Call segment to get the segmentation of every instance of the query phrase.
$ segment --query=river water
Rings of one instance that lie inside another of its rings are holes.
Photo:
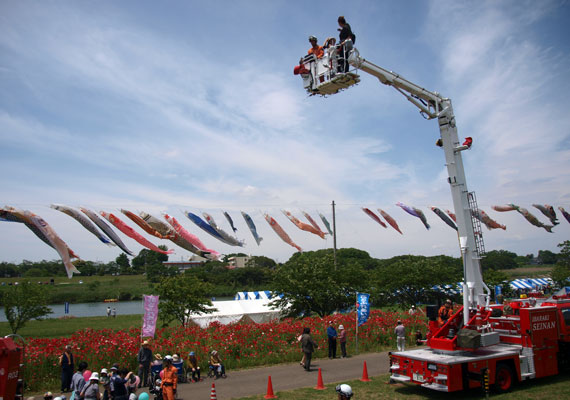
[[[138,314],[143,314],[143,309],[142,301],[126,301],[107,303],[100,302],[98,303],[85,303],[69,304],[69,313],[65,314],[65,304],[49,305],[49,308],[54,312],[46,317],[51,318],[58,318],[64,316],[86,317],[93,316],[106,316],[107,307],[116,308],[117,315]],[[6,316],[4,312],[4,308],[0,306],[0,322],[7,322]]]
[[[48,318],[58,318],[64,316],[84,317],[99,316],[106,316],[107,307],[115,308],[118,315],[143,314],[143,304],[141,299],[137,301],[125,301],[106,303],[102,302],[94,303],[85,303],[69,304],[69,313],[65,314],[65,304],[49,305],[49,308],[54,312],[46,317]],[[3,307],[0,307],[0,322],[7,322],[6,316]],[[219,301],[234,300],[231,297],[223,297],[215,299]]]

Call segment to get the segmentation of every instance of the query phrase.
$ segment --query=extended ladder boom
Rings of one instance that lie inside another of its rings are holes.
[[[480,264],[480,258],[483,252],[480,226],[474,223],[474,217],[478,212],[475,201],[474,194],[468,192],[462,159],[461,152],[470,148],[470,144],[461,144],[458,138],[457,129],[451,101],[435,92],[431,92],[407,80],[395,73],[380,67],[360,57],[358,50],[354,47],[349,56],[349,63],[356,68],[377,77],[381,83],[393,87],[415,105],[427,119],[438,119],[441,138],[439,142],[445,153],[447,171],[457,222],[460,245],[463,261],[465,283],[463,284],[464,322],[466,326],[469,318],[469,310],[473,310],[480,306],[488,307],[490,291],[483,281]],[[475,225],[480,228],[475,232]]]
[[[378,78],[382,84],[394,87],[397,91],[404,95],[407,99],[419,108],[422,113],[429,119],[436,118],[441,111],[443,98],[438,93],[429,91],[409,81],[397,74],[376,65],[360,57],[358,50],[354,47],[349,56],[349,63],[356,68],[360,70],[368,73]]]

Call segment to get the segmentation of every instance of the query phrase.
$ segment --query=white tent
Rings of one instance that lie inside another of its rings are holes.
[[[206,328],[210,323],[216,321],[224,325],[236,322],[246,316],[256,323],[264,323],[280,318],[280,310],[270,308],[269,303],[272,301],[268,299],[258,299],[255,300],[212,301],[214,307],[217,311],[207,314],[193,314],[189,315],[189,319],[197,324],[202,328]]]
[[[245,300],[266,299],[270,299],[274,296],[271,291],[265,290],[263,291],[238,292],[235,296],[233,300]]]

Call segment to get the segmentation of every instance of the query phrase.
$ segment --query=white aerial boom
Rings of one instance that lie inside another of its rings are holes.
[[[483,251],[480,225],[473,215],[477,212],[474,194],[468,192],[461,152],[469,148],[471,143],[462,145],[459,141],[455,117],[450,99],[441,97],[437,92],[431,92],[405,79],[397,74],[377,66],[361,57],[356,48],[351,51],[348,59],[350,64],[359,70],[366,72],[378,78],[381,83],[393,87],[415,105],[427,119],[438,118],[441,140],[437,142],[444,150],[448,176],[457,222],[460,246],[463,261],[465,281],[463,285],[464,311],[464,321],[466,325],[470,315],[467,310],[489,305],[489,289],[483,282],[480,263],[480,257]]]
[[[468,193],[461,152],[471,147],[471,139],[461,144],[458,138],[456,123],[450,98],[444,98],[436,92],[431,92],[407,80],[395,73],[382,68],[360,57],[358,50],[354,48],[349,52],[348,61],[356,70],[348,72],[338,72],[340,68],[336,51],[327,51],[322,59],[318,59],[313,55],[305,56],[300,65],[294,72],[303,76],[304,87],[311,94],[327,95],[336,93],[360,82],[357,70],[363,71],[378,78],[381,83],[392,87],[418,108],[423,116],[428,119],[438,119],[441,138],[436,144],[444,149],[449,182],[457,221],[459,240],[464,270],[463,296],[464,308],[464,324],[467,325],[471,312],[480,307],[489,307],[490,291],[483,281],[480,264],[480,259],[484,252],[480,221],[475,216],[478,212],[474,193]]]
[[[392,72],[367,61],[349,44],[341,48],[330,47],[322,57],[305,56],[294,72],[302,76],[304,86],[309,94],[330,95],[360,82],[359,70],[375,76],[383,84],[391,86],[417,107],[426,119],[438,119],[440,136],[436,144],[444,149],[450,189],[452,194],[464,271],[463,306],[445,321],[436,321],[437,309],[433,306],[426,307],[426,313],[429,318],[426,345],[390,353],[390,380],[394,382],[411,383],[436,391],[451,392],[478,387],[484,388],[487,394],[491,383],[500,393],[509,390],[515,382],[559,374],[560,369],[570,364],[570,295],[561,292],[548,299],[513,300],[503,304],[489,305],[490,293],[482,278],[480,259],[484,253],[479,212],[474,193],[468,192],[461,153],[472,145],[471,137],[460,143],[451,101],[438,93],[429,91]],[[347,71],[346,59],[355,70]],[[341,53],[349,46],[348,54]]]

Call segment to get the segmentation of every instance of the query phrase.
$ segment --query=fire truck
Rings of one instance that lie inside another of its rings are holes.
[[[17,344],[12,338],[15,336],[24,341],[19,335],[10,335],[0,339],[0,400],[5,399],[23,399],[23,382],[22,378],[23,358],[23,347]]]
[[[429,324],[426,347],[391,353],[391,381],[416,384],[426,388],[444,392],[452,392],[470,388],[494,386],[497,391],[507,391],[517,382],[556,374],[570,363],[570,298],[567,293],[561,293],[548,299],[524,299],[497,305],[490,305],[491,292],[482,279],[480,261],[485,252],[480,221],[476,217],[478,210],[475,193],[468,191],[462,159],[462,152],[471,148],[472,139],[459,140],[456,122],[451,101],[436,92],[429,91],[407,80],[398,74],[378,66],[364,59],[349,40],[341,46],[328,48],[320,59],[313,54],[304,56],[294,70],[294,74],[302,76],[304,89],[311,95],[332,95],[360,83],[360,71],[374,76],[383,84],[392,87],[418,108],[423,118],[437,120],[440,132],[436,145],[443,150],[458,228],[459,246],[463,264],[464,278],[462,284],[463,304],[441,327],[437,320],[438,309],[434,305],[426,308]],[[346,60],[353,67],[347,71]]]

